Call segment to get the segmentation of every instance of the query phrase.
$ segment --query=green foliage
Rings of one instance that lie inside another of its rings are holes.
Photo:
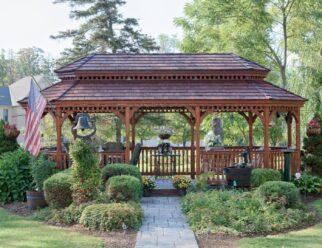
[[[177,189],[182,189],[186,190],[187,189],[191,186],[192,182],[191,179],[185,176],[174,176],[172,180],[172,182],[173,186]]]
[[[281,174],[279,171],[272,169],[268,169],[256,168],[252,170],[251,175],[251,183],[252,187],[258,187],[264,183],[268,181],[280,181],[281,179]]]
[[[294,184],[289,182],[275,181],[270,181],[261,185],[256,191],[257,196],[268,205],[273,205],[279,208],[285,207],[286,208],[293,208],[297,207],[300,202],[300,198],[299,191]]]
[[[309,223],[314,220],[315,215],[302,209],[292,208],[283,208],[277,209],[273,206],[264,204],[252,192],[230,191],[226,190],[224,191],[211,191],[195,193],[191,193],[185,196],[182,201],[182,208],[186,215],[189,224],[194,231],[205,233],[225,233],[242,235],[263,234],[271,232],[280,231]]]
[[[50,220],[56,223],[57,223],[69,225],[78,224],[80,220],[82,214],[85,208],[93,204],[94,203],[85,203],[78,206],[77,206],[73,204],[64,209],[55,211],[55,213]]]
[[[106,191],[102,192],[99,192],[97,196],[93,202],[96,203],[102,203],[106,204],[107,203],[111,203],[111,200],[109,196]]]
[[[102,184],[102,189],[105,189],[105,185],[107,181],[110,177],[121,175],[129,175],[138,178],[141,182],[142,180],[141,174],[139,170],[136,166],[125,164],[109,164],[111,165],[106,165],[102,170],[102,180],[101,178]]]
[[[156,187],[155,180],[151,177],[143,177],[143,181],[142,186],[143,184],[143,190],[147,191],[151,191]]]
[[[303,147],[305,150],[305,155],[304,160],[309,167],[311,167],[313,173],[319,176],[322,176],[322,132],[318,135],[310,136],[304,138],[303,143],[304,143]],[[320,125],[322,128],[322,118],[318,118],[320,119]],[[318,115],[315,116],[318,117]]]
[[[73,163],[72,167],[73,175],[73,202],[77,205],[87,202],[94,199],[97,195],[100,182],[100,171],[98,167],[98,162],[97,158],[93,153],[90,146],[82,141],[78,141],[71,147],[71,155]]]
[[[48,161],[43,154],[39,154],[38,158],[34,158],[34,157],[30,160],[31,172],[33,179],[33,181],[35,185],[37,190],[42,191],[43,189],[43,184],[45,180],[55,173],[55,168],[56,164],[52,161]]]
[[[8,152],[16,150],[19,146],[15,138],[9,138],[4,135],[4,121],[2,120],[0,120],[0,155],[6,152]]]
[[[55,210],[49,207],[45,207],[47,208],[42,208],[37,210],[32,216],[33,221],[34,220],[41,221],[46,221],[46,222],[51,220],[53,217],[55,213]]]
[[[97,204],[86,207],[81,216],[80,223],[86,227],[92,229],[96,229],[100,230],[105,231],[128,229],[137,229],[141,226],[143,217],[143,212],[141,208],[138,204],[131,203],[113,203],[109,204]]]
[[[14,151],[2,154],[0,161],[0,202],[6,203],[16,201],[24,201],[26,191],[32,189],[33,184],[32,180],[31,170],[29,162],[31,157],[28,153],[25,152],[20,148]]]
[[[61,63],[69,62],[78,58],[95,52],[130,53],[148,52],[159,49],[158,48],[153,38],[141,33],[139,27],[137,19],[133,18],[124,18],[119,12],[119,8],[126,3],[122,0],[111,0],[107,1],[91,0],[85,0],[81,1],[75,0],[56,0],[55,3],[69,3],[72,8],[70,18],[77,20],[81,19],[84,20],[79,29],[63,31],[56,36],[51,37],[55,39],[63,39],[70,38],[73,42],[73,48],[65,49],[60,60]]]
[[[311,193],[316,194],[321,192],[322,188],[322,179],[319,177],[312,175],[311,174],[307,172],[303,172],[301,175],[301,177],[299,179],[295,178],[293,180],[294,183],[302,193]]]
[[[140,181],[136,177],[125,175],[121,175],[123,176],[114,176],[109,179],[107,183],[107,192],[110,198],[118,202],[123,201],[130,201],[139,202],[140,199],[142,194],[142,185]]]
[[[60,208],[64,208],[68,206],[72,203],[72,184],[73,180],[71,170],[67,170],[53,175],[46,180],[45,180],[44,184],[44,188],[45,198],[50,207],[59,209]]]

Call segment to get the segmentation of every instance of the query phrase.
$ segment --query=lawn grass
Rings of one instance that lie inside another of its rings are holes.
[[[103,247],[103,241],[101,238],[83,234],[71,231],[65,228],[51,226],[32,220],[29,218],[16,216],[8,213],[4,210],[0,208],[0,248],[40,248],[89,248],[87,247],[96,248]]]
[[[322,248],[322,223],[318,224],[313,226],[302,230],[297,231],[293,231],[286,234],[274,235],[270,235],[265,237],[251,238],[244,238],[238,241],[238,245],[242,248]],[[313,205],[319,212],[322,216],[322,200],[319,200],[315,202],[314,201]]]

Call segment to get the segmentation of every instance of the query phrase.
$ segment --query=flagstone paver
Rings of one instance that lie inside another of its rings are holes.
[[[192,232],[187,223],[185,217],[181,211],[179,197],[146,197],[142,199],[142,207],[144,211],[144,222],[137,236],[137,240],[135,248],[198,248],[197,242],[193,232]]]

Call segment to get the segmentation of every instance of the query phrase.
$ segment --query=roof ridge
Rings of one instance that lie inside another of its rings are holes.
[[[74,81],[74,82],[68,89],[63,92],[63,94],[62,94],[58,97],[55,99],[58,100],[60,99],[66,94],[73,88],[80,83],[80,80],[78,80]]]
[[[258,86],[255,82],[257,81],[251,80],[245,80],[250,83],[251,83],[256,90],[258,90],[259,93],[263,94],[266,99],[271,99],[272,97],[267,94],[260,88]]]
[[[256,65],[268,71],[272,71],[270,69],[260,64],[246,58],[236,54],[234,54],[235,56],[239,58],[248,62],[249,63],[255,64]]]

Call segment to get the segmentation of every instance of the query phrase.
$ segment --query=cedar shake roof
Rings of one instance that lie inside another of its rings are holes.
[[[64,101],[77,100],[226,100],[281,100],[305,101],[303,98],[265,81],[239,80],[235,81],[231,80],[214,81],[190,80],[175,81],[159,80],[153,81],[126,80],[122,81],[108,81],[92,82],[68,81],[59,83],[42,91],[42,94],[50,101],[60,100]]]
[[[255,70],[265,72],[269,71],[267,68],[231,53],[201,54],[183,54],[175,53],[173,54],[93,54],[86,57],[82,58],[56,70],[56,74],[80,71],[126,71],[139,70],[144,71],[151,70],[155,71],[168,70],[246,70]]]

